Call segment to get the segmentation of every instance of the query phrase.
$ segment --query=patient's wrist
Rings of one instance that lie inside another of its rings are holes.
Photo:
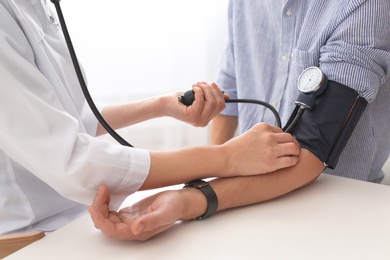
[[[203,195],[206,200],[206,211],[202,214],[197,217],[193,218],[196,220],[200,220],[205,219],[212,215],[217,211],[218,207],[218,199],[216,194],[212,187],[210,186],[208,182],[200,179],[199,179],[188,182],[183,188],[196,189],[202,192]]]
[[[180,190],[180,194],[182,197],[183,205],[183,209],[182,214],[180,219],[183,220],[191,220],[197,218],[197,217],[202,215],[206,212],[207,208],[207,201],[204,195],[200,190],[192,188],[188,188]]]

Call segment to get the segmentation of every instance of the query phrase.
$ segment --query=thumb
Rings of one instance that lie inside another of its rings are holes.
[[[108,214],[108,206],[110,202],[110,197],[107,186],[103,184],[102,183],[99,187],[98,191],[94,198],[92,205],[92,207],[96,208],[96,210],[101,212],[103,215],[107,216]]]

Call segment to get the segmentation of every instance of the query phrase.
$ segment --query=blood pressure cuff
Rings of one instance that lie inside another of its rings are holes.
[[[367,101],[363,98],[354,90],[337,82],[329,81],[324,93],[317,97],[313,108],[305,110],[301,118],[294,129],[292,133],[299,142],[302,148],[308,149],[322,161],[324,165],[332,169],[336,167],[339,157],[367,105]]]

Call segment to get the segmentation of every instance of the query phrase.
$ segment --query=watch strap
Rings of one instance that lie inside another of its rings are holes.
[[[200,220],[208,218],[210,216],[215,213],[218,207],[218,199],[216,194],[212,187],[210,186],[208,182],[198,179],[200,180],[194,180],[187,183],[185,185],[183,188],[187,188],[189,187],[193,188],[198,189],[205,195],[207,203],[207,207],[206,212],[202,215],[194,219],[196,220]]]

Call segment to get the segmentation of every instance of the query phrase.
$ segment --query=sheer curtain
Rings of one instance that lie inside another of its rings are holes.
[[[124,1],[114,0],[112,1],[62,1],[61,4],[76,51],[86,73],[89,88],[94,99],[98,102],[120,102],[150,97],[160,94],[174,91],[190,89],[192,83],[199,81],[213,82],[219,61],[227,40],[227,6],[228,0],[136,0],[128,0]],[[163,149],[181,146],[202,144],[207,142],[207,129],[194,128],[175,121],[171,119],[156,119],[125,129],[119,132],[135,146],[151,149]]]

